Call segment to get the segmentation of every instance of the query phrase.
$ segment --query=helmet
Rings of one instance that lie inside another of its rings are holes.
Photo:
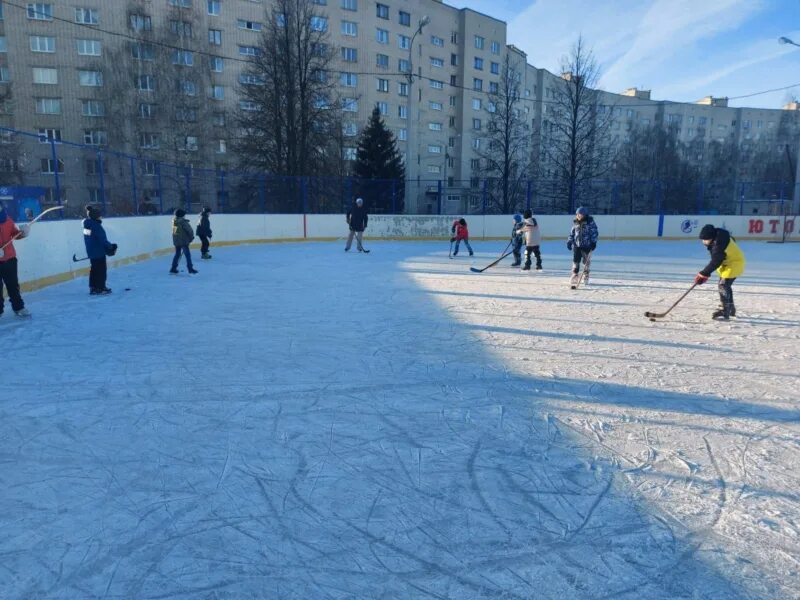
[[[363,199],[359,197],[359,198],[356,199],[356,204],[360,206],[363,205]]]
[[[522,217],[521,215],[517,213],[518,214],[513,215],[513,219],[516,223],[520,223],[522,221]]]
[[[575,214],[578,215],[588,216],[589,212],[585,207],[578,207]]]

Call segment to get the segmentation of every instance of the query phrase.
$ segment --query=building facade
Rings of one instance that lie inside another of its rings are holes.
[[[236,90],[246,83],[247,58],[255,52],[271,8],[269,0],[80,0],[22,3],[18,6],[0,2],[0,125],[40,135],[32,143],[4,133],[5,153],[0,147],[0,174],[5,184],[20,179],[48,188],[49,201],[55,200],[53,179],[58,176],[60,194],[77,204],[97,200],[97,179],[102,177],[106,186],[134,187],[137,195],[149,199],[167,186],[188,194],[181,169],[161,169],[159,161],[212,173],[235,165],[230,153],[231,115],[242,107]],[[531,133],[534,179],[552,175],[541,150],[561,76],[529,64],[529,57],[508,42],[506,23],[469,9],[458,9],[436,0],[314,0],[320,16],[318,26],[327,29],[331,45],[336,48],[335,73],[344,102],[345,159],[355,159],[356,138],[377,105],[407,162],[407,212],[472,211],[490,115],[488,97],[500,80],[502,66],[508,55],[520,79],[520,114]],[[619,94],[604,93],[602,103],[613,115],[610,132],[615,143],[623,143],[637,125],[661,124],[675,129],[680,140],[694,148],[695,161],[702,161],[705,144],[717,139],[737,145],[745,155],[752,145],[778,129],[788,114],[797,115],[797,104],[778,110],[727,107],[727,101],[710,97],[694,104],[654,102],[647,91],[632,89]],[[102,149],[112,149],[154,159],[138,161],[134,167]],[[101,152],[68,147],[66,141],[90,145]],[[51,141],[62,144],[54,160]]]

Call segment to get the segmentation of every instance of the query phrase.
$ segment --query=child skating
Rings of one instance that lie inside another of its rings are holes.
[[[172,230],[173,243],[175,247],[175,252],[170,271],[171,275],[179,273],[177,269],[181,254],[185,255],[187,264],[188,272],[192,275],[198,273],[193,266],[189,245],[190,245],[194,238],[194,234],[189,221],[185,218],[186,212],[181,209],[176,209],[174,215]]]
[[[514,257],[514,261],[511,266],[516,267],[521,265],[521,250],[524,240],[523,225],[523,217],[519,214],[515,214],[513,217],[513,223],[511,238],[512,252]]]
[[[4,285],[9,297],[11,307],[17,317],[25,318],[32,316],[26,308],[21,296],[18,275],[18,262],[14,242],[27,236],[27,226],[23,224],[22,229],[18,228],[6,210],[4,204],[0,200],[0,316],[4,310],[4,299],[2,290]]]
[[[469,234],[467,222],[463,217],[454,221],[451,227],[451,232],[453,235],[451,242],[455,241],[455,246],[453,256],[458,256],[459,246],[462,241],[463,241],[471,257],[475,254],[469,243]]]
[[[576,210],[576,216],[567,241],[567,249],[573,251],[573,264],[570,285],[572,289],[576,289],[581,280],[580,269],[581,261],[584,266],[583,283],[588,285],[592,253],[596,248],[599,233],[595,221],[586,208],[581,207]]]
[[[535,218],[533,218],[531,210],[528,209],[524,211],[523,231],[525,239],[526,251],[525,255],[526,259],[522,270],[530,270],[531,266],[531,255],[533,254],[536,259],[536,264],[535,268],[538,272],[542,270],[542,264],[540,248],[541,244],[541,234],[538,223]]]
[[[118,246],[109,242],[102,223],[101,214],[98,208],[89,205],[85,208],[87,217],[83,222],[83,233],[86,252],[90,262],[89,287],[91,295],[104,295],[109,294],[113,291],[106,286],[107,274],[107,256],[114,256]]]
[[[196,229],[196,233],[201,241],[201,259],[210,259],[212,258],[208,251],[209,249],[209,241],[212,237],[212,233],[209,216],[211,212],[211,207],[204,207],[201,212],[199,222]]]
[[[716,270],[720,276],[718,287],[720,302],[720,307],[712,313],[712,318],[716,320],[728,320],[736,315],[736,310],[733,298],[732,285],[736,278],[744,274],[745,258],[743,253],[733,238],[727,230],[707,224],[700,231],[699,238],[708,250],[711,257],[709,263],[695,277],[695,284],[702,285],[707,281],[713,271]]]

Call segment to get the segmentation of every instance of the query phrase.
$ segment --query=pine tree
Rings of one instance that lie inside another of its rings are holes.
[[[359,179],[359,196],[363,197],[374,212],[402,212],[403,206],[405,169],[392,132],[386,127],[377,105],[373,111],[369,122],[360,135],[354,172]]]

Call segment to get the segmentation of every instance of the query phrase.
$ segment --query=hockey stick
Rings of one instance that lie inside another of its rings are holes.
[[[663,313],[645,312],[645,316],[653,320],[664,317],[682,301],[698,284],[694,283],[676,302],[665,311]]]
[[[29,233],[31,226],[41,219],[45,215],[50,212],[57,210],[61,210],[65,207],[61,206],[56,206],[45,210],[29,223],[22,225],[26,225]],[[21,232],[13,237],[0,247],[0,250],[2,250],[14,241],[23,237],[23,231],[19,231]]]
[[[73,254],[72,260],[74,261],[72,262],[78,262],[82,261],[89,260],[89,258],[88,256],[83,258],[78,259],[76,255],[77,254]]]
[[[474,267],[470,267],[470,271],[477,273],[481,273],[492,267],[502,261],[503,259],[512,254],[512,252],[507,252],[502,255],[496,260],[482,269],[478,269]]]

